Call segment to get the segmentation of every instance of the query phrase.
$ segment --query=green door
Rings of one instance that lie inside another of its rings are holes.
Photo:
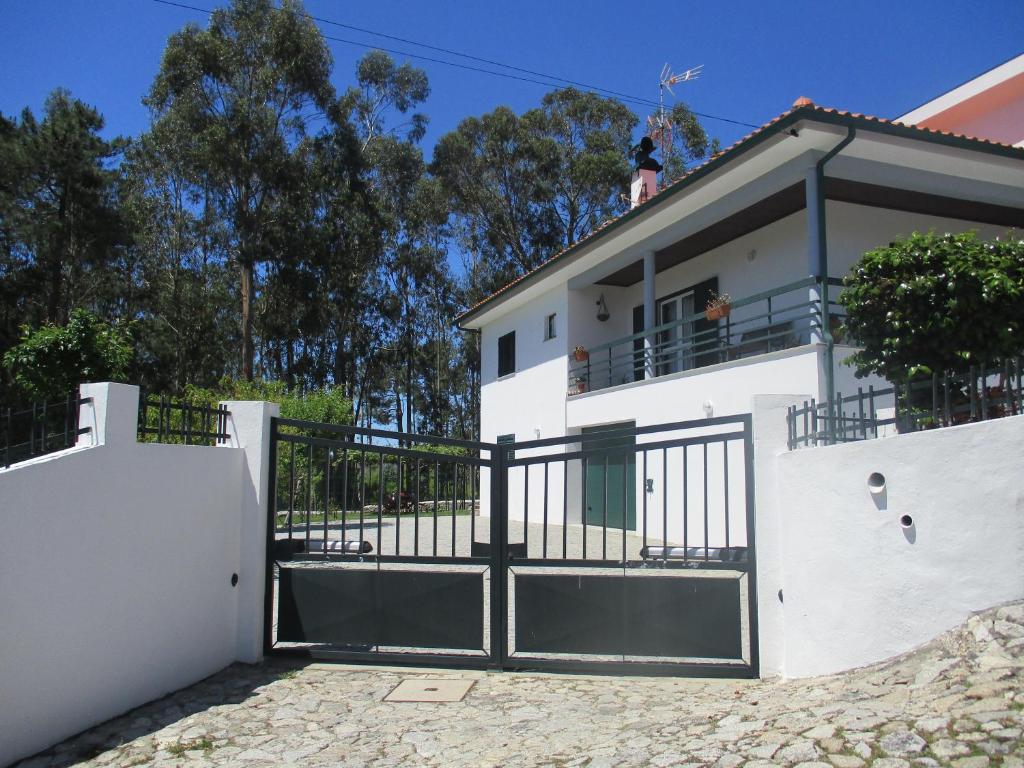
[[[586,458],[584,467],[586,490],[586,524],[602,526],[606,523],[609,528],[636,530],[636,506],[635,497],[636,481],[635,436],[629,436],[589,443],[585,446]],[[634,422],[624,424],[587,428],[583,428],[582,433],[588,434],[634,426]]]

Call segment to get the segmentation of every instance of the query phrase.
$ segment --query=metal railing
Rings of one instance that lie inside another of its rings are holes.
[[[839,393],[829,401],[805,400],[802,407],[790,406],[787,414],[789,450],[801,447],[828,445],[876,438],[885,434],[888,428],[903,433],[1024,414],[1024,388],[1021,383],[1024,358],[1018,357],[997,363],[972,366],[966,371],[947,371],[885,388],[858,388],[856,394],[845,396]]]
[[[174,401],[164,396],[156,397],[139,394],[138,441],[191,445],[211,445],[228,440],[227,423],[230,412],[225,406],[204,406]]]
[[[82,404],[91,402],[91,398],[81,398],[78,392],[68,394],[65,398],[36,402],[29,407],[16,410],[12,407],[0,409],[0,428],[3,434],[0,443],[3,448],[1,467],[5,468],[16,463],[72,447],[76,444],[78,436],[90,431],[89,427],[79,428],[79,409]]]
[[[812,277],[730,302],[730,313],[719,320],[708,320],[704,310],[632,335],[593,347],[587,351],[588,359],[570,363],[568,393],[572,395],[646,379],[648,371],[656,377],[804,345],[822,328],[821,301],[811,296],[809,289],[823,282]],[[841,317],[842,311],[837,301],[829,298],[830,317]],[[840,286],[843,282],[837,278],[828,278],[828,286]],[[645,342],[649,337],[652,341],[649,348]]]

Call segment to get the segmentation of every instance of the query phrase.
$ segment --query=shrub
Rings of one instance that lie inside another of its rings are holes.
[[[838,299],[847,311],[846,329],[862,350],[847,360],[861,377],[874,372],[892,381],[903,381],[917,374],[960,369],[1020,353],[1024,343],[1024,241],[1017,234],[990,242],[981,241],[974,232],[940,235],[933,232],[926,234],[917,233],[866,253],[845,280]]]
[[[65,396],[83,382],[112,381],[124,381],[134,353],[131,338],[124,326],[107,324],[86,310],[75,309],[66,326],[48,324],[36,329],[23,325],[21,340],[4,354],[3,363],[17,386],[29,399],[42,400]]]

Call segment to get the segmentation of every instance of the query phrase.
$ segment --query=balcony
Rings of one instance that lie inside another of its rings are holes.
[[[587,352],[587,360],[578,360],[571,354],[568,383],[569,396],[643,380],[656,378],[805,345],[820,337],[822,328],[821,281],[815,278],[806,279],[730,302],[729,314],[720,319],[710,320],[703,311],[624,337],[592,347]],[[842,310],[833,297],[837,291],[831,290],[829,301],[830,326],[836,336],[841,323]],[[828,286],[841,286],[840,278],[828,278]]]

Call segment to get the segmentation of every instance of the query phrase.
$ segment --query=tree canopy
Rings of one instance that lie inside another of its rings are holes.
[[[623,211],[639,119],[615,100],[571,88],[553,90],[521,115],[504,106],[466,119],[424,153],[431,85],[425,71],[376,50],[364,55],[351,73],[337,73],[324,37],[298,0],[227,0],[203,26],[188,24],[169,38],[155,79],[143,99],[151,114],[150,127],[136,138],[105,138],[101,111],[55,89],[38,118],[27,110],[17,117],[0,115],[0,351],[13,361],[0,380],[0,403],[39,396],[50,378],[57,394],[87,378],[120,377],[153,391],[201,399],[248,394],[288,398],[294,411],[355,423],[466,437],[478,433],[479,339],[454,329],[454,316],[497,286],[583,238],[604,220]],[[678,107],[678,164],[704,157],[711,145],[692,113]],[[60,358],[53,340],[73,338],[82,355],[99,355],[100,362]]]

